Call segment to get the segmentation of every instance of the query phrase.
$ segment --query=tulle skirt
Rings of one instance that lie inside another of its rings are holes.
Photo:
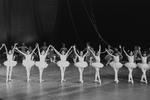
[[[37,61],[36,63],[35,61],[35,65],[40,68],[47,68],[48,64],[47,63],[42,61],[41,63],[41,61]]]
[[[10,61],[6,60],[3,64],[6,66],[8,66],[13,67],[17,65],[17,61]]]
[[[36,63],[34,61],[30,60],[31,61],[24,60],[23,61],[22,65],[26,67],[31,67]]]
[[[110,61],[110,66],[114,68],[120,68],[124,65],[122,63],[118,62],[116,62],[112,61],[111,63]]]
[[[59,67],[67,67],[71,64],[67,61],[58,61],[57,64]]]
[[[139,68],[147,70],[150,68],[149,64],[144,63],[146,64],[141,63],[139,63],[137,64]]]
[[[75,63],[76,68],[77,67],[84,68],[88,66],[87,62],[83,61],[85,62],[79,62]]]
[[[136,68],[137,67],[136,63],[132,63],[129,62],[125,63],[125,66],[128,68]]]
[[[92,66],[96,68],[102,68],[104,65],[103,64],[99,62],[94,62],[96,63],[92,63]]]

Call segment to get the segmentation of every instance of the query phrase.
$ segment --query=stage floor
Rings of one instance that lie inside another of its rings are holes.
[[[39,79],[38,68],[35,66],[32,67],[31,74],[31,82],[27,83],[26,80],[26,71],[24,67],[19,63],[16,67],[14,67],[12,76],[13,82],[5,83],[5,79],[6,67],[2,65],[0,67],[0,100],[149,100],[150,98],[150,83],[146,84],[140,82],[141,72],[139,68],[136,68],[133,72],[134,82],[136,83],[132,84],[127,82],[128,75],[128,71],[126,67],[122,67],[119,71],[119,78],[120,82],[118,84],[113,81],[114,79],[114,73],[113,69],[109,66],[106,66],[100,70],[100,72],[102,83],[101,85],[97,83],[94,82],[94,78],[95,70],[93,67],[89,66],[84,70],[84,84],[78,83],[79,77],[78,69],[71,63],[71,64],[66,70],[65,76],[66,82],[62,83],[60,81],[60,72],[59,68],[56,64],[52,63],[49,63],[49,67],[44,70],[43,77],[44,82],[43,83],[39,83]],[[148,82],[150,82],[149,77],[150,79],[149,71],[147,74]]]

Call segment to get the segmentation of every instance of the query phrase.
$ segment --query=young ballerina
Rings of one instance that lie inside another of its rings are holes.
[[[137,67],[136,63],[134,62],[135,60],[134,59],[134,55],[132,51],[130,51],[129,56],[127,53],[124,48],[123,46],[123,50],[127,57],[128,57],[128,61],[130,62],[125,63],[125,65],[128,69],[129,71],[128,78],[128,82],[132,82],[130,83],[134,84],[133,77],[132,78],[132,73],[133,69]]]
[[[57,62],[57,64],[60,68],[61,74],[61,83],[66,81],[64,78],[66,67],[67,67],[71,64],[67,61],[66,61],[71,52],[72,45],[69,50],[65,53],[65,51],[62,51],[61,54],[52,46],[52,47],[57,54],[59,55],[60,59],[61,60]]]
[[[145,82],[146,84],[148,83],[147,80],[146,73],[150,68],[149,64],[147,63],[147,59],[150,55],[150,54],[148,55],[147,56],[145,51],[142,56],[141,52],[141,48],[139,46],[139,54],[141,57],[142,63],[138,63],[137,65],[141,70],[143,74],[142,74],[141,78],[141,82]],[[145,78],[145,81],[144,80]]]
[[[106,67],[110,62],[111,60],[112,62],[113,58],[111,55],[107,54],[105,57],[105,60],[107,60]],[[109,53],[113,54],[114,52],[111,48],[110,44],[109,46],[108,44],[108,49],[107,49]]]
[[[66,47],[65,43],[62,43],[63,47],[61,48],[59,52],[64,51],[66,53],[68,50]]]
[[[73,47],[74,51],[76,55],[78,58],[79,62],[77,62],[76,61],[75,66],[78,67],[79,73],[80,75],[79,82],[83,83],[84,82],[83,79],[83,75],[84,67],[85,69],[88,65],[86,61],[84,61],[85,57],[88,53],[88,50],[83,56],[83,51],[80,51],[80,55],[78,55],[76,51],[76,47],[74,45]]]
[[[25,59],[23,59],[22,64],[26,69],[27,75],[27,82],[30,82],[31,81],[30,76],[31,67],[34,66],[35,62],[33,60],[34,56],[33,58],[33,54],[36,49],[38,45],[36,45],[36,46],[32,52],[30,53],[29,49],[28,51],[27,49],[27,53],[25,53],[21,51],[16,47],[15,49],[20,53],[25,56]]]
[[[95,77],[95,82],[99,82],[101,85],[100,72],[99,74],[100,67],[101,69],[104,65],[99,61],[101,61],[100,57],[101,51],[101,45],[99,45],[99,51],[96,52],[98,53],[94,53],[91,49],[89,49],[93,55],[96,61],[92,63],[92,65],[95,69],[96,70]],[[98,79],[98,80],[97,81],[97,79]]]
[[[56,54],[55,54],[53,49],[51,47],[48,53],[48,57],[50,60],[50,62],[56,63]]]
[[[48,65],[46,61],[46,57],[50,47],[52,46],[49,45],[46,51],[44,50],[43,49],[41,53],[39,47],[39,46],[37,43],[38,52],[40,61],[36,61],[35,65],[38,67],[39,71],[39,79],[40,83],[44,81],[42,78],[43,71],[46,67],[47,68]]]
[[[118,73],[119,69],[124,65],[121,63],[120,62],[120,57],[122,57],[121,53],[120,52],[116,52],[115,55],[111,54],[106,48],[106,52],[113,57],[114,61],[113,61],[109,63],[112,68],[113,68],[115,73],[115,79],[114,80],[117,84],[119,82],[118,77]]]
[[[6,45],[4,44],[3,44],[5,48],[6,52],[7,59],[3,64],[7,67],[6,74],[6,83],[9,81],[13,81],[11,78],[12,74],[12,71],[13,67],[17,65],[17,61],[14,61],[15,57],[14,54],[14,50],[17,44],[18,43],[14,44],[14,45],[11,51],[10,49],[8,52]]]
[[[28,51],[27,45],[26,47],[24,42],[21,44],[23,45],[17,48],[19,49],[24,53],[26,53],[27,49]],[[24,58],[24,57],[21,53],[20,55],[22,58],[23,60]]]

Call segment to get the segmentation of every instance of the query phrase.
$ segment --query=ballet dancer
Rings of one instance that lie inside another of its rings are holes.
[[[25,45],[24,41],[21,46],[17,48],[20,49],[23,53],[27,53],[26,52],[28,49],[27,45],[26,47]],[[18,54],[20,55],[22,59],[25,59],[23,55],[22,54]]]
[[[99,74],[100,67],[101,69],[104,65],[99,61],[101,61],[100,57],[101,51],[101,45],[99,45],[99,51],[96,52],[98,53],[94,53],[91,49],[89,49],[93,55],[96,61],[92,63],[92,65],[95,69],[96,70],[95,77],[95,82],[99,82],[101,85],[100,72]],[[98,80],[97,81],[97,79],[98,79]]]
[[[59,52],[64,51],[66,53],[68,50],[66,47],[65,43],[62,43],[62,47],[63,46],[60,50]]]
[[[56,54],[55,54],[53,49],[51,47],[48,53],[48,57],[50,60],[50,62],[55,63],[56,63]]]
[[[70,49],[65,53],[64,49],[60,54],[52,45],[52,47],[56,53],[57,54],[59,55],[60,59],[61,60],[57,62],[57,64],[60,68],[61,74],[61,83],[66,81],[64,78],[66,67],[67,67],[71,64],[67,61],[66,61],[71,52],[72,47],[71,45]]]
[[[16,48],[17,43],[15,43],[11,51],[10,49],[8,52],[6,45],[5,44],[1,44],[5,47],[7,59],[3,64],[7,67],[6,74],[6,83],[9,81],[14,81],[11,79],[12,73],[12,71],[13,67],[17,65],[17,61],[13,61],[15,60],[14,52],[15,46]]]
[[[83,56],[83,51],[80,51],[80,55],[78,55],[76,51],[76,47],[74,45],[73,48],[76,55],[78,58],[79,62],[77,62],[76,61],[75,66],[78,67],[79,72],[80,76],[79,81],[80,82],[83,84],[84,80],[83,82],[83,75],[84,67],[85,69],[88,65],[86,61],[84,61],[87,54],[88,54],[88,50]]]
[[[143,63],[138,63],[137,65],[141,70],[143,74],[142,74],[141,78],[141,82],[145,82],[146,84],[148,83],[147,80],[146,73],[150,68],[149,64],[150,66],[150,62],[148,65],[147,60],[147,59],[150,55],[150,54],[148,55],[147,56],[145,51],[142,56],[141,52],[141,48],[139,46],[139,54],[141,58],[142,62]],[[145,78],[145,81],[144,80]]]
[[[38,52],[40,61],[36,61],[35,65],[38,67],[39,71],[39,79],[40,83],[44,81],[42,78],[43,71],[46,67],[47,68],[48,65],[46,61],[46,57],[48,53],[49,49],[51,46],[50,45],[48,46],[46,51],[44,50],[43,49],[40,53],[39,45],[37,43]]]
[[[34,56],[33,58],[33,54],[36,49],[38,45],[36,45],[36,46],[32,52],[30,53],[29,49],[28,51],[27,49],[27,53],[25,53],[21,51],[16,47],[15,49],[20,53],[25,56],[25,59],[23,59],[22,64],[26,69],[27,75],[27,82],[30,82],[31,81],[30,76],[31,67],[34,66],[35,62],[33,60]]]
[[[105,57],[105,60],[107,60],[106,66],[108,66],[108,65],[113,59],[114,58],[110,55],[108,53]],[[107,49],[109,53],[113,54],[114,52],[111,48],[110,44],[109,46],[108,44],[108,49]]]
[[[128,57],[128,61],[130,61],[124,64],[128,69],[129,72],[128,77],[128,82],[131,82],[133,85],[134,83],[132,75],[133,69],[137,67],[136,63],[134,62],[135,60],[134,59],[134,55],[132,51],[131,50],[129,54],[128,55],[124,48],[123,46],[123,50],[127,57]]]
[[[113,68],[115,73],[115,79],[114,80],[117,84],[119,82],[118,77],[118,73],[119,69],[124,65],[121,63],[120,64],[120,59],[122,56],[120,52],[115,52],[115,55],[111,54],[107,49],[105,49],[107,53],[113,57],[114,61],[110,62],[109,65]]]
[[[42,50],[46,51],[48,47],[46,46],[46,42],[44,42],[42,47],[39,49]]]

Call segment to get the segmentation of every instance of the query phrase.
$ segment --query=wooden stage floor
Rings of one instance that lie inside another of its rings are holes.
[[[133,71],[134,81],[136,83],[132,84],[127,82],[127,78],[128,72],[127,68],[124,67],[119,70],[119,78],[120,82],[118,84],[113,82],[114,78],[114,74],[113,70],[110,66],[106,66],[100,70],[100,71],[102,83],[100,86],[98,83],[94,83],[94,76],[95,70],[93,67],[89,66],[84,70],[84,84],[82,84],[78,82],[79,76],[78,69],[72,64],[66,69],[66,73],[65,76],[66,82],[62,83],[60,83],[60,72],[59,68],[56,64],[52,63],[50,63],[47,69],[44,70],[43,77],[44,82],[43,83],[39,83],[39,79],[38,68],[34,66],[32,67],[31,74],[31,82],[27,83],[26,80],[26,71],[24,67],[20,64],[19,64],[15,67],[14,67],[12,76],[13,82],[5,83],[5,79],[6,67],[2,65],[0,67],[0,100],[149,100],[150,98],[150,77],[149,73],[147,73],[148,79],[149,84],[142,83],[140,82],[141,72],[138,68]]]

